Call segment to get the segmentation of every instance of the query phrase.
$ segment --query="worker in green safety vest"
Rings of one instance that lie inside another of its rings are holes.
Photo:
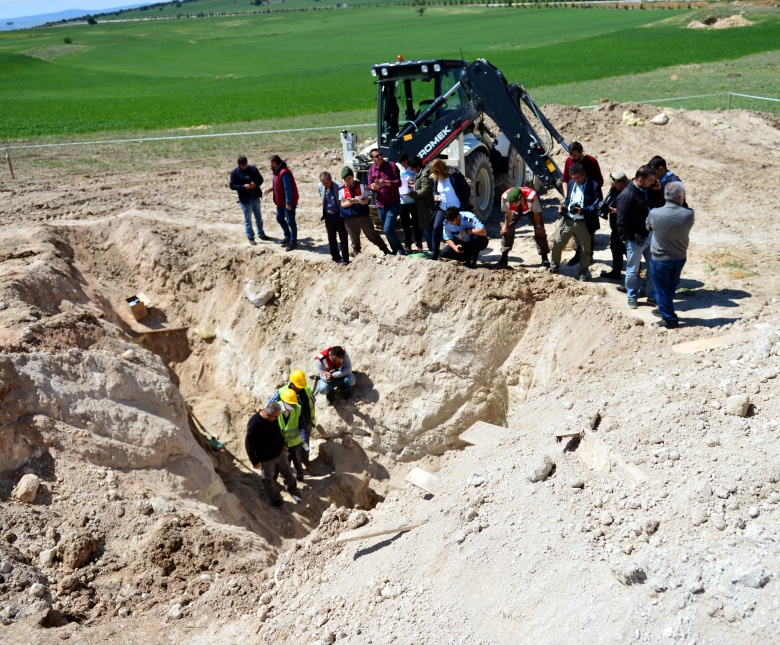
[[[299,420],[299,427],[302,440],[302,461],[305,465],[309,463],[310,446],[310,439],[312,428],[316,425],[315,406],[315,401],[311,387],[308,384],[305,374],[300,370],[294,370],[290,375],[288,385],[284,386],[271,396],[269,402],[281,402],[281,395],[285,390],[290,389],[296,393],[301,410]]]
[[[288,454],[294,465],[298,481],[303,481],[302,448],[303,441],[300,430],[301,410],[298,396],[293,389],[286,387],[279,391],[279,396],[282,407],[282,413],[277,420],[288,450]]]

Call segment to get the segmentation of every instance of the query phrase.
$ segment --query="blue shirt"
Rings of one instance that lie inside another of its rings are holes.
[[[470,230],[477,229],[483,229],[484,226],[480,220],[478,220],[474,214],[466,211],[460,211],[460,224],[456,225],[454,222],[450,222],[445,219],[443,226],[443,238],[445,242],[451,240],[457,242],[459,241],[468,242],[473,238],[471,233],[464,235],[462,239],[460,234],[468,229]]]

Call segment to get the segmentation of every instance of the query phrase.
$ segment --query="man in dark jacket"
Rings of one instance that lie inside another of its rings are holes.
[[[640,167],[636,172],[635,177],[616,199],[618,235],[625,244],[627,255],[625,285],[629,308],[636,309],[640,288],[640,267],[642,258],[645,259],[647,269],[646,288],[648,302],[655,303],[654,290],[650,271],[651,259],[650,251],[651,235],[646,226],[647,216],[651,208],[663,205],[664,201],[660,184],[656,177],[654,169],[648,165]]]
[[[568,185],[571,180],[571,167],[576,163],[581,164],[587,177],[594,180],[600,189],[603,189],[604,181],[598,160],[594,157],[584,153],[583,145],[577,141],[573,141],[570,145],[568,150],[569,154],[565,161],[562,179],[562,186],[564,197],[567,196]],[[581,247],[578,240],[576,241],[575,250],[575,255],[567,262],[567,266],[576,266],[580,261]],[[595,230],[599,230],[598,219],[595,228],[591,234],[591,258],[595,247]]]
[[[293,251],[297,245],[296,209],[299,197],[296,182],[286,163],[277,155],[272,155],[269,159],[270,166],[273,172],[273,182],[272,187],[266,190],[266,194],[273,193],[273,200],[276,206],[276,219],[282,229],[284,237],[280,243],[286,246],[285,251]]]
[[[248,164],[246,156],[240,156],[237,161],[238,165],[230,174],[229,185],[231,190],[237,191],[239,203],[244,214],[245,224],[245,232],[250,244],[256,244],[254,231],[251,222],[252,214],[254,214],[258,238],[265,241],[272,239],[265,235],[261,213],[260,199],[262,195],[260,187],[263,182],[262,176],[256,166]]]
[[[625,244],[619,239],[617,224],[617,210],[616,203],[618,195],[628,186],[629,180],[623,171],[612,171],[609,176],[611,181],[610,190],[598,209],[602,219],[608,219],[611,231],[610,238],[610,249],[612,256],[612,271],[601,271],[601,277],[619,281],[622,277],[623,259],[626,251]]]
[[[564,204],[558,208],[563,220],[556,236],[551,255],[550,273],[558,273],[560,264],[562,251],[572,236],[576,236],[582,248],[580,256],[580,281],[588,281],[592,278],[589,268],[591,257],[591,235],[598,223],[598,209],[602,196],[602,190],[595,181],[586,176],[584,168],[581,164],[576,163],[571,166],[570,173],[572,179],[568,184]]]
[[[414,187],[407,195],[415,201],[417,212],[417,224],[428,244],[429,251],[433,252],[432,241],[432,218],[436,205],[434,199],[434,186],[429,165],[424,167],[419,157],[415,156],[409,160],[409,167],[415,172]]]
[[[297,482],[292,472],[288,461],[284,439],[279,428],[278,419],[281,413],[280,403],[272,402],[267,404],[265,408],[251,417],[248,423],[245,439],[245,448],[253,468],[260,470],[260,476],[270,503],[275,506],[282,506],[282,499],[276,481],[277,475],[281,473],[288,491],[297,502],[301,499],[297,487]]]
[[[341,211],[339,195],[339,187],[332,179],[329,172],[321,172],[318,188],[322,206],[322,214],[321,218],[325,223],[330,251],[333,261],[346,266],[349,262],[349,257],[347,239],[347,233],[344,221],[341,217]],[[337,242],[337,236],[340,243]]]

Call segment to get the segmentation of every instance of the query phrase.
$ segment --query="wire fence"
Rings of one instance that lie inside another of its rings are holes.
[[[189,140],[215,139],[233,137],[244,137],[304,133],[331,130],[345,130],[350,128],[369,127],[374,127],[374,123],[359,123],[333,126],[323,126],[303,128],[272,129],[249,131],[168,136],[81,141],[11,145],[3,145],[5,158],[11,177],[15,179],[15,174],[11,151],[52,148],[72,148],[82,146],[121,145],[135,143],[173,142],[177,143]],[[780,103],[780,98],[759,96],[729,91],[687,96],[646,99],[620,102],[629,103],[653,104],[682,101],[693,101],[701,99],[719,97],[724,99],[726,110],[736,108],[735,100],[744,99],[751,101],[763,101]],[[599,105],[583,105],[579,109],[594,109]]]

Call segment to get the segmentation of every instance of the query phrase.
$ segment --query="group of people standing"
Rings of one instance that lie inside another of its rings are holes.
[[[686,257],[689,231],[693,224],[693,212],[687,208],[684,184],[667,167],[664,159],[656,155],[630,179],[621,171],[611,172],[609,193],[603,195],[604,178],[597,159],[585,153],[581,142],[572,142],[564,165],[562,183],[564,201],[558,208],[560,219],[553,245],[550,250],[538,193],[525,185],[508,189],[501,195],[501,209],[505,216],[501,229],[501,257],[494,268],[507,268],[517,226],[524,215],[530,219],[534,230],[534,239],[542,265],[551,273],[559,273],[563,249],[575,237],[575,254],[566,264],[580,267],[579,281],[591,281],[590,267],[600,218],[609,220],[612,270],[600,272],[603,278],[621,281],[626,257],[625,282],[617,288],[627,294],[628,307],[636,310],[640,297],[657,306],[653,312],[661,318],[660,325],[673,328],[679,324],[668,289],[676,286]],[[455,259],[474,269],[480,252],[489,246],[485,226],[468,208],[472,189],[460,171],[437,158],[425,166],[420,159],[399,152],[397,164],[386,161],[378,148],[371,149],[367,184],[359,183],[349,165],[342,168],[339,186],[328,172],[320,173],[318,188],[332,261],[345,265],[362,250],[361,235],[387,255],[403,255],[422,252],[425,241],[430,259]],[[274,179],[266,193],[273,193],[277,221],[285,234],[281,242],[289,252],[298,246],[295,213],[299,194],[291,171],[277,154],[268,158]],[[263,229],[259,202],[263,177],[242,155],[230,178],[230,187],[237,192],[245,219],[245,231],[251,245],[256,242],[251,220],[254,213],[258,239],[269,240]],[[371,220],[369,206],[372,194],[385,239],[379,234]],[[641,284],[641,261],[646,260],[646,282]],[[405,239],[401,240],[396,230],[399,217]]]
[[[329,405],[333,404],[336,390],[340,390],[344,400],[351,398],[356,379],[352,371],[351,361],[345,349],[340,346],[331,346],[318,353],[314,359],[317,372],[315,390],[311,388],[303,371],[295,370],[290,373],[288,382],[270,397],[264,409],[252,416],[248,423],[245,438],[245,449],[254,469],[259,470],[262,483],[269,501],[273,506],[281,506],[283,502],[276,478],[281,475],[286,489],[296,502],[301,500],[298,482],[304,482],[304,465],[309,463],[310,438],[312,429],[317,423],[315,410],[317,394],[324,394]]]

